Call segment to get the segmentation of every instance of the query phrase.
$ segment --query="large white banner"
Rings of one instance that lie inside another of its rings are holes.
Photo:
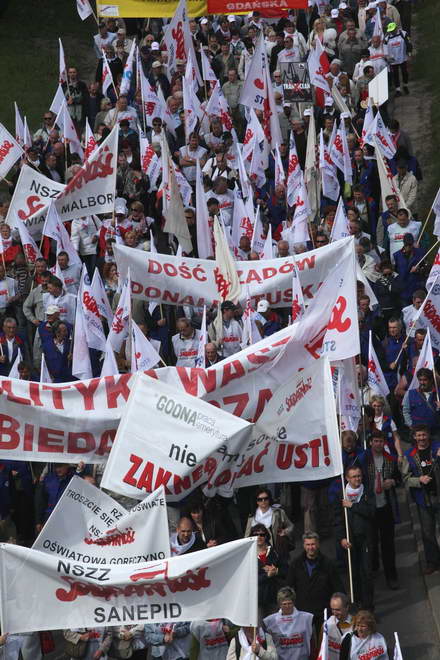
[[[23,165],[21,170],[7,214],[6,221],[11,227],[15,226],[19,221],[24,221],[28,230],[33,238],[40,238],[45,220],[46,211],[52,199],[56,199],[60,193],[65,189],[65,185],[52,180],[27,165]]]
[[[251,424],[214,406],[138,372],[127,404],[124,410],[101,483],[101,487],[140,499],[160,485],[165,485],[167,494],[173,492],[178,500],[206,481],[216,466],[210,456],[221,447],[227,447],[232,438],[248,437],[252,428]]]
[[[156,382],[144,375],[138,376],[120,423],[114,445],[102,479],[102,486],[130,497],[140,498],[160,485],[164,485],[168,500],[180,500],[200,485],[207,483],[206,491],[209,495],[219,491],[224,495],[231,494],[234,488],[262,483],[316,480],[335,476],[341,473],[339,438],[330,367],[327,359],[323,358],[297,374],[276,390],[271,400],[255,426],[169,387]],[[146,415],[150,421],[147,429],[144,420]]]
[[[120,245],[115,245],[114,249],[120,275],[125,278],[129,267],[132,285],[132,294],[134,298],[170,304],[204,306],[223,299],[222,293],[224,284],[215,261],[211,260],[185,258],[157,253],[147,253]],[[273,307],[289,307],[292,302],[292,288],[293,258],[296,264],[306,305],[314,298],[320,286],[326,279],[331,271],[352,249],[353,238],[349,237],[333,243],[327,246],[292,257],[247,262],[239,261],[236,266],[243,293],[241,303],[245,305],[246,292],[248,289],[254,307],[260,298],[266,298]]]
[[[106,564],[134,564],[164,559],[170,555],[168,521],[164,488],[162,487],[153,492],[129,512],[107,494],[84,479],[74,476],[70,482],[33,545],[33,549],[66,559],[95,565]]]
[[[46,461],[77,463],[80,459],[90,463],[104,462],[111,448],[121,414],[130,394],[135,378],[130,374],[59,384],[43,384],[6,378],[0,379],[0,459]],[[309,323],[307,317],[207,369],[196,368],[170,367],[149,371],[148,375],[244,419],[257,421],[279,384],[280,365],[271,371],[271,366],[291,337],[299,336],[302,343],[295,342],[295,351],[304,358],[319,359],[324,344],[329,359],[343,359],[352,355],[343,353],[352,344],[347,339],[357,325],[357,319],[349,318],[351,306],[335,285],[337,302],[330,317],[315,320],[316,332],[300,332],[301,323]],[[328,332],[333,339],[326,340]]]
[[[229,543],[173,558],[132,567],[124,565],[108,565],[96,566],[51,556],[38,551],[5,543],[0,546],[1,568],[1,628],[9,633],[84,627],[109,626],[228,618],[238,625],[257,626],[257,557],[254,539],[243,539]]]

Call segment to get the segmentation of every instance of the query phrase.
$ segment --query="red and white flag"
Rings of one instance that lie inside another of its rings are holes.
[[[429,369],[434,372],[434,359],[432,346],[430,332],[429,328],[427,328],[427,332],[425,336],[423,344],[419,354],[412,379],[407,391],[414,389],[419,387],[419,382],[417,376],[418,369],[425,368]]]
[[[390,131],[384,123],[380,113],[380,111],[378,111],[373,121],[370,125],[363,142],[369,144],[374,147],[378,147],[385,158],[392,159],[396,153],[396,149]]]
[[[27,121],[27,117],[25,115],[23,123],[23,142],[24,140],[23,146],[26,151],[32,146],[32,140]]]
[[[70,153],[77,153],[83,160],[84,154],[79,138],[68,109],[66,101],[64,100],[54,123],[59,127],[62,134],[62,142],[69,144]]]
[[[261,259],[263,253],[265,240],[263,224],[261,220],[260,213],[260,206],[258,206],[255,216],[251,245],[252,251],[256,252]]]
[[[339,128],[336,133],[335,139],[330,148],[330,155],[332,160],[339,170],[343,173],[345,181],[351,184],[353,179],[352,165],[348,145],[344,122],[345,121],[341,120]]]
[[[429,289],[433,283],[437,278],[440,274],[440,247],[436,255],[432,266],[426,282],[426,287]]]
[[[4,178],[17,161],[24,153],[22,148],[19,143],[12,136],[2,124],[0,124],[0,179]]]
[[[216,85],[220,87],[218,79],[213,70],[209,60],[203,48],[200,49],[200,54],[202,69],[203,79],[208,82],[213,90]]]
[[[76,5],[78,13],[82,21],[86,20],[89,16],[93,14],[93,11],[91,6],[89,2],[89,0],[76,0]]]
[[[249,217],[248,211],[246,206],[244,203],[240,190],[236,187],[234,191],[234,201],[231,237],[235,256],[238,256],[238,249],[240,240],[242,236],[247,236],[251,242],[252,241],[254,221],[253,223],[253,217]]]
[[[253,181],[256,187],[259,188],[263,187],[266,182],[266,177],[264,165],[263,160],[263,156],[262,149],[258,140],[257,134],[253,137],[252,148],[251,160],[249,170],[249,177],[251,181]]]
[[[95,299],[99,310],[100,316],[106,318],[107,322],[110,328],[113,318],[113,313],[111,309],[106,291],[100,274],[98,268],[95,268],[93,275],[91,286],[92,295]]]
[[[266,96],[266,78],[265,74],[267,61],[264,38],[263,32],[261,33],[257,42],[240,95],[240,103],[250,108],[264,110],[264,103]]]
[[[201,111],[199,100],[196,93],[195,82],[193,77],[194,69],[191,58],[189,53],[184,79],[183,90],[183,104],[184,112],[185,134],[188,141],[189,135],[195,131],[199,117],[203,115]]]
[[[331,94],[331,90],[328,82],[325,76],[330,72],[329,62],[326,54],[319,39],[315,39],[315,47],[310,50],[307,62],[309,71],[310,81],[313,85],[327,94]]]
[[[372,343],[372,334],[370,330],[369,337],[368,373],[368,384],[371,390],[376,394],[385,397],[390,393],[389,389]]]
[[[344,238],[348,237],[350,235],[348,218],[346,214],[342,196],[340,196],[331,232],[330,238],[330,242],[332,242]]]
[[[40,383],[52,383],[53,381],[46,364],[44,353],[43,353],[41,358],[40,379]]]
[[[251,162],[255,138],[259,144],[264,141],[265,138],[263,129],[257,116],[254,110],[250,108],[249,116],[249,120],[247,124],[246,131],[243,140],[242,153],[241,151],[242,157],[245,162]]]
[[[146,371],[155,367],[160,361],[160,356],[146,336],[143,333],[137,324],[132,319],[131,324],[131,334],[132,338],[131,347],[131,372],[135,373],[138,371]]]
[[[140,83],[142,103],[146,125],[150,127],[152,126],[153,119],[158,118],[165,120],[165,108],[162,101],[157,92],[146,77],[144,73],[141,64],[139,71],[140,79]]]
[[[175,72],[177,59],[187,61],[190,52],[194,63],[196,60],[194,47],[188,21],[186,9],[186,0],[180,0],[173,17],[170,22],[166,27],[163,42],[167,52],[167,63],[168,71],[171,75]],[[196,74],[199,85],[203,84],[197,66]]]
[[[59,84],[67,83],[68,78],[67,77],[67,72],[65,59],[64,50],[61,39],[58,39],[59,43]]]
[[[142,172],[149,177],[150,184],[150,188],[154,190],[156,187],[157,183],[162,171],[162,162],[156,153],[153,147],[149,142],[147,138],[140,135],[140,159]]]
[[[21,221],[18,218],[15,223],[15,226],[19,233],[20,237],[20,241],[22,245],[24,254],[28,265],[34,265],[37,258],[43,258],[38,247],[29,232],[25,224]]]
[[[135,39],[133,40],[128,57],[124,66],[122,77],[120,85],[120,95],[126,95],[129,93],[133,76],[134,63],[136,56],[136,50],[137,48]]]
[[[255,311],[252,306],[251,302],[251,298],[248,285],[246,287],[246,302],[242,317],[243,327],[241,346],[244,349],[249,346],[260,340],[261,338],[260,334],[253,318]]]
[[[57,90],[50,106],[50,111],[56,115],[58,115],[61,109],[62,105],[65,101],[65,97],[64,92],[61,85],[59,83]]]
[[[102,52],[102,69],[101,80],[102,92],[104,96],[108,96],[107,92],[108,92],[109,87],[113,86],[115,89],[113,78],[108,62],[104,49]]]
[[[329,656],[328,634],[327,611],[325,608],[324,613],[324,619],[322,629],[322,639],[318,657],[317,656],[317,660],[328,660]],[[315,40],[318,41],[318,39]]]
[[[272,230],[272,225],[269,223],[266,239],[264,245],[262,258],[267,260],[268,259],[273,259],[274,257],[273,251]]]
[[[94,136],[93,132],[90,127],[88,119],[86,117],[85,133],[84,156],[84,160],[87,160],[94,152],[97,148],[97,143]]]
[[[432,207],[432,209],[436,217],[435,218],[433,233],[435,235],[438,237],[440,236],[440,187],[439,189],[434,200]]]
[[[205,368],[205,347],[208,342],[207,328],[206,315],[206,304],[203,308],[203,313],[198,345],[198,351],[197,356],[195,360],[195,366],[201,368]]]
[[[83,316],[85,333],[88,347],[101,351],[105,350],[106,339],[103,328],[99,306],[93,292],[88,274],[85,265],[83,265],[78,295],[78,300],[83,309]]]
[[[290,135],[290,142],[288,166],[287,177],[287,202],[289,206],[294,206],[299,193],[301,189],[303,177],[302,171],[299,162],[293,130]]]
[[[386,197],[389,195],[395,195],[398,199],[398,208],[407,208],[404,200],[399,188],[394,179],[388,163],[383,156],[376,139],[374,143],[377,166],[378,170],[381,189],[382,208],[386,208]]]
[[[205,110],[206,114],[209,118],[212,114],[221,120],[223,131],[231,132],[234,138],[236,138],[236,132],[232,120],[229,106],[219,83],[216,83],[213,89],[210,97],[207,103]],[[237,138],[235,142],[239,142]]]
[[[206,197],[203,186],[203,174],[200,165],[199,159],[197,159],[196,172],[196,231],[198,259],[207,259],[214,255],[214,250],[212,233],[209,222],[209,215],[206,201]]]
[[[293,222],[291,226],[292,233],[292,237],[291,241],[294,245],[307,243],[310,239],[308,223],[310,214],[311,212],[307,192],[302,174],[301,172],[301,185],[295,201],[295,209],[293,218]]]
[[[121,293],[116,310],[114,314],[112,322],[107,340],[114,351],[119,352],[121,349],[123,341],[127,338],[129,331],[129,320],[131,313],[131,286],[130,273],[129,271],[123,283]]]
[[[236,148],[239,179],[239,181],[243,198],[252,198],[253,192],[246,170],[241,148],[238,144]]]
[[[22,355],[21,350],[19,347],[17,354],[17,355],[12,365],[11,369],[9,373],[8,378],[13,379],[20,379],[19,370],[18,371],[18,366],[22,360]]]
[[[422,321],[423,326],[430,330],[432,344],[436,349],[440,351],[440,278],[438,275],[430,287],[426,297],[418,311],[417,315],[413,320],[414,324],[420,317]]]

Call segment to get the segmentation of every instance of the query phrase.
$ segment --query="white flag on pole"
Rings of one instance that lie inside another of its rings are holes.
[[[212,233],[209,224],[209,215],[206,201],[206,197],[203,186],[203,174],[201,168],[199,159],[197,159],[196,170],[196,230],[198,258],[202,259],[206,259],[213,256],[214,252]]]
[[[22,360],[22,355],[21,350],[19,347],[17,354],[17,355],[11,367],[11,369],[8,377],[14,379],[19,379],[19,375],[18,366],[19,364]]]
[[[40,383],[52,383],[53,381],[46,364],[44,353],[43,352],[41,359],[40,379]]]
[[[81,304],[77,304],[76,307],[74,331],[73,353],[72,366],[72,375],[81,380],[86,380],[92,378],[92,370],[85,326],[83,308]]]
[[[101,378],[109,376],[119,375],[119,371],[116,359],[114,353],[113,349],[108,340],[107,340],[105,348],[104,357],[101,370]]]
[[[198,351],[197,356],[195,362],[195,366],[201,368],[205,368],[205,347],[208,342],[207,330],[206,315],[206,304],[203,308],[203,313],[201,327],[199,336]]]
[[[373,392],[378,395],[385,397],[390,393],[389,389],[372,343],[372,334],[370,330],[369,337],[368,373],[368,384]]]
[[[126,339],[129,331],[129,318],[131,314],[131,288],[130,271],[128,270],[127,276],[123,282],[122,289],[117,308],[114,314],[107,341],[112,347],[114,351],[119,352],[121,349],[123,341]]]
[[[131,48],[128,57],[124,66],[122,77],[120,85],[120,95],[126,95],[129,93],[133,76],[133,71],[136,49],[137,48],[135,40],[133,40]]]
[[[155,367],[160,361],[160,356],[154,348],[148,339],[143,333],[137,324],[132,319],[131,324],[132,341],[131,344],[131,372],[135,373],[138,371],[146,371]]]
[[[343,200],[341,195],[339,199],[337,208],[331,232],[330,238],[330,242],[332,242],[344,238],[348,237],[350,235],[348,219],[345,210]]]
[[[89,16],[93,14],[93,11],[91,6],[89,2],[89,0],[76,0],[76,4],[78,13],[82,21],[86,20]]]
[[[101,319],[100,309],[94,296],[87,270],[84,264],[82,270],[80,284],[78,294],[78,303],[82,306],[83,312],[84,326],[88,347],[101,351],[105,350],[106,340]]]
[[[60,38],[58,39],[59,45],[59,84],[67,83],[68,78],[67,77],[67,72],[63,45]]]
[[[17,161],[24,153],[22,148],[20,145],[12,136],[2,124],[0,124],[0,179],[4,178]]]

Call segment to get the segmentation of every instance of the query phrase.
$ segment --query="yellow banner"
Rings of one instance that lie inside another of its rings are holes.
[[[97,6],[98,16],[105,18],[113,17],[132,18],[130,17],[151,18],[173,17],[178,4],[178,0],[114,0],[110,3],[97,2]],[[207,0],[187,0],[187,7],[188,15],[194,17],[207,16]]]

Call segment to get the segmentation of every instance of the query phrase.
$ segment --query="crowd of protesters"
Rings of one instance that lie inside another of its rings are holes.
[[[220,116],[204,116],[194,132],[186,136],[183,107],[185,60],[176,60],[176,70],[169,72],[162,40],[167,21],[160,19],[106,19],[101,22],[91,44],[96,60],[96,76],[85,82],[74,64],[74,53],[68,53],[67,81],[63,86],[70,114],[81,140],[88,122],[99,145],[118,122],[119,151],[114,215],[85,217],[66,224],[74,246],[91,276],[97,267],[114,310],[121,291],[112,247],[117,242],[136,250],[176,253],[179,245],[163,229],[161,177],[152,185],[141,164],[139,138],[143,131],[159,157],[164,137],[174,161],[192,189],[184,214],[194,249],[185,255],[198,257],[195,191],[196,160],[200,161],[209,216],[221,215],[227,232],[232,224],[235,186],[240,186],[236,150],[245,137],[248,112],[239,99],[257,40],[263,32],[282,137],[279,152],[287,175],[290,136],[294,138],[300,164],[304,168],[310,117],[328,145],[336,122],[345,125],[352,166],[352,185],[338,175],[358,262],[379,304],[374,304],[359,281],[358,306],[361,352],[357,367],[364,406],[358,429],[341,432],[346,488],[343,498],[340,480],[239,489],[232,500],[206,499],[196,492],[179,507],[169,506],[172,554],[188,553],[245,536],[256,536],[261,629],[240,629],[227,620],[64,631],[67,656],[93,658],[146,658],[219,660],[257,656],[263,660],[306,660],[316,657],[322,635],[324,609],[328,607],[329,658],[388,658],[385,639],[376,631],[374,579],[381,565],[389,590],[399,590],[393,529],[400,519],[397,489],[406,485],[418,509],[428,575],[440,570],[440,549],[436,534],[440,518],[440,412],[436,355],[433,369],[414,370],[427,332],[416,313],[425,300],[429,267],[424,259],[428,232],[419,240],[422,229],[417,188],[422,175],[409,135],[402,129],[389,101],[380,108],[397,152],[388,164],[402,196],[388,194],[384,208],[374,149],[360,140],[368,99],[368,82],[384,68],[388,71],[390,94],[404,113],[406,95],[410,94],[411,0],[311,3],[309,11],[290,11],[276,19],[265,19],[256,11],[249,15],[212,16],[188,20],[199,67],[202,50],[207,56],[229,106],[234,132],[226,131]],[[0,375],[8,376],[21,350],[18,378],[39,381],[43,356],[52,382],[71,382],[75,308],[81,270],[47,238],[42,245],[44,256],[29,267],[17,234],[5,220],[19,174],[19,165],[8,175],[9,191],[0,198],[0,232],[3,248],[0,270]],[[99,486],[100,474],[88,466],[50,465],[3,461],[0,467],[0,540],[30,546],[74,474],[85,475]],[[262,186],[253,183],[254,206],[259,208],[265,238],[271,228],[274,256],[285,257],[329,244],[337,203],[321,195],[316,217],[310,219],[310,240],[302,244],[291,243],[294,208],[287,204],[285,187],[275,184],[275,159],[270,153]],[[203,309],[195,307],[155,306],[133,300],[132,316],[147,337],[160,341],[160,354],[167,365],[195,366]],[[331,63],[327,81],[338,88],[351,115],[345,116],[329,95],[323,104],[285,101],[282,73],[285,62],[304,62],[318,39]],[[64,147],[54,113],[46,111],[22,162],[56,182],[67,183],[81,167],[81,158]],[[217,339],[216,308],[208,309],[209,341],[205,348],[206,368],[243,349],[242,309],[228,300],[221,305],[222,339]],[[147,119],[136,83],[127,95],[118,94],[123,70],[134,39],[138,44],[143,74],[165,101],[168,114]],[[288,325],[288,309],[272,309],[267,300],[260,300],[252,315],[257,341]],[[33,635],[2,635],[4,658],[39,658],[41,640]],[[386,399],[371,392],[367,384],[369,331],[391,394]],[[252,235],[243,235],[234,257],[244,260],[260,259],[252,244]],[[104,51],[115,83],[104,98],[101,88]],[[334,535],[336,560],[326,557],[320,549],[320,536]],[[130,357],[124,346],[116,358],[120,373],[130,371]],[[347,574],[347,550],[351,550],[354,602],[350,602]],[[93,374],[99,377],[103,361],[97,351],[91,351]],[[208,84],[198,90],[203,104],[213,91]],[[374,29],[379,9],[383,38]]]

